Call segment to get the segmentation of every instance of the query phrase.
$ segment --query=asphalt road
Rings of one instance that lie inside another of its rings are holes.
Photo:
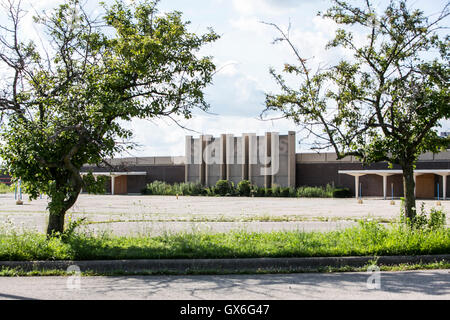
[[[215,275],[183,276],[132,276],[110,277],[0,277],[0,299],[46,299],[83,300],[87,299],[152,300],[229,300],[282,300],[349,299],[353,300],[366,299],[392,300],[399,299],[429,299],[450,300],[450,270],[421,271],[366,273],[317,273],[258,275]],[[370,287],[376,287],[376,283],[380,285],[379,289]]]

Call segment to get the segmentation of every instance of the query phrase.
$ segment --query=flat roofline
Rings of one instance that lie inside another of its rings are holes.
[[[92,172],[93,175],[101,175],[120,176],[125,175],[130,176],[134,176],[147,175],[147,172]],[[88,174],[88,172],[82,172],[79,174],[84,175]]]
[[[404,172],[401,170],[339,170],[338,173],[341,174],[358,175],[373,174],[384,175],[401,174]],[[450,169],[420,169],[418,170],[414,170],[414,173],[419,174],[425,174],[430,173],[442,175],[450,175]]]

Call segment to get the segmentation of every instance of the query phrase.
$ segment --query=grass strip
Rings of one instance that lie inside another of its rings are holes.
[[[106,232],[99,235],[86,232],[75,232],[69,235],[49,239],[43,234],[27,231],[19,233],[12,230],[0,230],[0,261],[68,260],[106,260],[129,259],[158,259],[233,258],[288,257],[379,256],[445,254],[450,253],[450,228],[426,229],[411,229],[402,225],[391,225],[387,227],[374,221],[360,221],[358,225],[346,229],[327,232],[312,232],[290,231],[264,232],[233,231],[225,233],[210,234],[205,232],[185,233],[169,233],[159,236],[144,235],[134,236],[114,236]]]
[[[369,265],[361,267],[356,267],[346,266],[337,268],[335,267],[329,267],[289,269],[267,269],[245,270],[234,271],[222,270],[187,270],[183,272],[173,271],[168,270],[150,271],[129,272],[121,270],[110,272],[103,272],[83,271],[80,275],[85,277],[92,276],[146,276],[169,275],[219,275],[244,274],[248,275],[255,274],[279,274],[302,273],[324,273],[347,272],[367,272]],[[67,272],[63,270],[41,270],[25,271],[18,268],[12,268],[2,267],[0,270],[0,277],[13,277],[52,276],[70,276],[74,274],[73,272]],[[438,262],[423,264],[404,264],[384,266],[385,265],[379,265],[380,271],[389,272],[395,272],[419,270],[429,270],[450,269],[450,263],[443,261]]]

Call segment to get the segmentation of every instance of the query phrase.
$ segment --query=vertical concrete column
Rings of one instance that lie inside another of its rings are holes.
[[[447,174],[443,174],[445,175],[442,175],[443,179],[443,195],[442,199],[445,200],[446,200],[447,186]]]
[[[203,154],[204,154],[204,152],[206,144],[205,137],[204,135],[200,135],[199,140],[200,147],[199,148],[199,154],[198,156],[200,157],[199,168],[199,182],[203,185],[205,185],[206,181],[205,177],[206,175],[206,167]]]
[[[264,186],[269,189],[272,185],[272,168],[269,166],[271,158],[271,136],[272,136],[270,132],[266,132],[265,137],[264,146],[265,144],[265,167],[263,171],[264,173]]]
[[[114,195],[115,193],[115,189],[114,191],[115,187],[115,176],[113,175],[111,175],[111,194]]]
[[[185,182],[187,183],[189,179],[189,166],[191,165],[192,161],[192,136],[186,136],[185,139]]]
[[[225,146],[225,155],[224,159],[225,159],[226,180],[230,180],[231,176],[230,177],[231,171],[231,165],[234,164],[234,136],[231,134],[227,134],[225,138],[226,139]]]
[[[359,175],[355,175],[355,198],[358,199],[359,195]]]
[[[276,176],[279,172],[280,168],[280,144],[279,133],[277,132],[272,132],[271,135],[270,164],[270,174],[271,186],[273,186],[277,180],[276,181]]]
[[[213,137],[212,135],[203,135],[202,144],[202,150],[203,158],[202,156],[203,174],[203,180],[202,184],[206,186],[209,186],[209,174],[210,166],[214,161],[211,153],[212,149]]]
[[[383,199],[386,200],[387,196],[387,177],[388,177],[387,175],[383,175]]]
[[[242,134],[241,151],[241,157],[240,161],[242,169],[241,180],[250,180],[250,172],[249,174],[250,169],[249,156],[249,135],[247,134]]]
[[[250,182],[254,182],[253,175],[254,177],[254,168],[257,163],[258,157],[258,151],[257,138],[255,133],[251,133],[246,135],[246,138],[248,138],[248,179]]]
[[[296,187],[296,145],[295,141],[296,139],[296,135],[295,131],[289,131],[288,134],[288,186],[294,188]]]
[[[227,181],[229,175],[227,172],[226,156],[227,154],[227,135],[225,134],[221,134],[220,139],[220,143],[219,150],[220,148],[219,157],[220,175],[222,180],[226,179]]]

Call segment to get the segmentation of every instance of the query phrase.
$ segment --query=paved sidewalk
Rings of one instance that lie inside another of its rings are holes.
[[[406,299],[438,299],[450,300],[450,270],[431,270],[427,271],[381,272],[379,276],[380,289],[369,289],[367,283],[373,284],[377,282],[373,273],[317,273],[258,275],[170,276],[134,276],[110,277],[0,277],[0,299],[62,299],[66,300],[105,299],[134,300],[139,299],[166,300],[177,300],[181,299],[192,300],[204,299],[211,300],[223,299],[246,300],[261,299],[259,300],[309,299],[378,299],[383,300]]]

